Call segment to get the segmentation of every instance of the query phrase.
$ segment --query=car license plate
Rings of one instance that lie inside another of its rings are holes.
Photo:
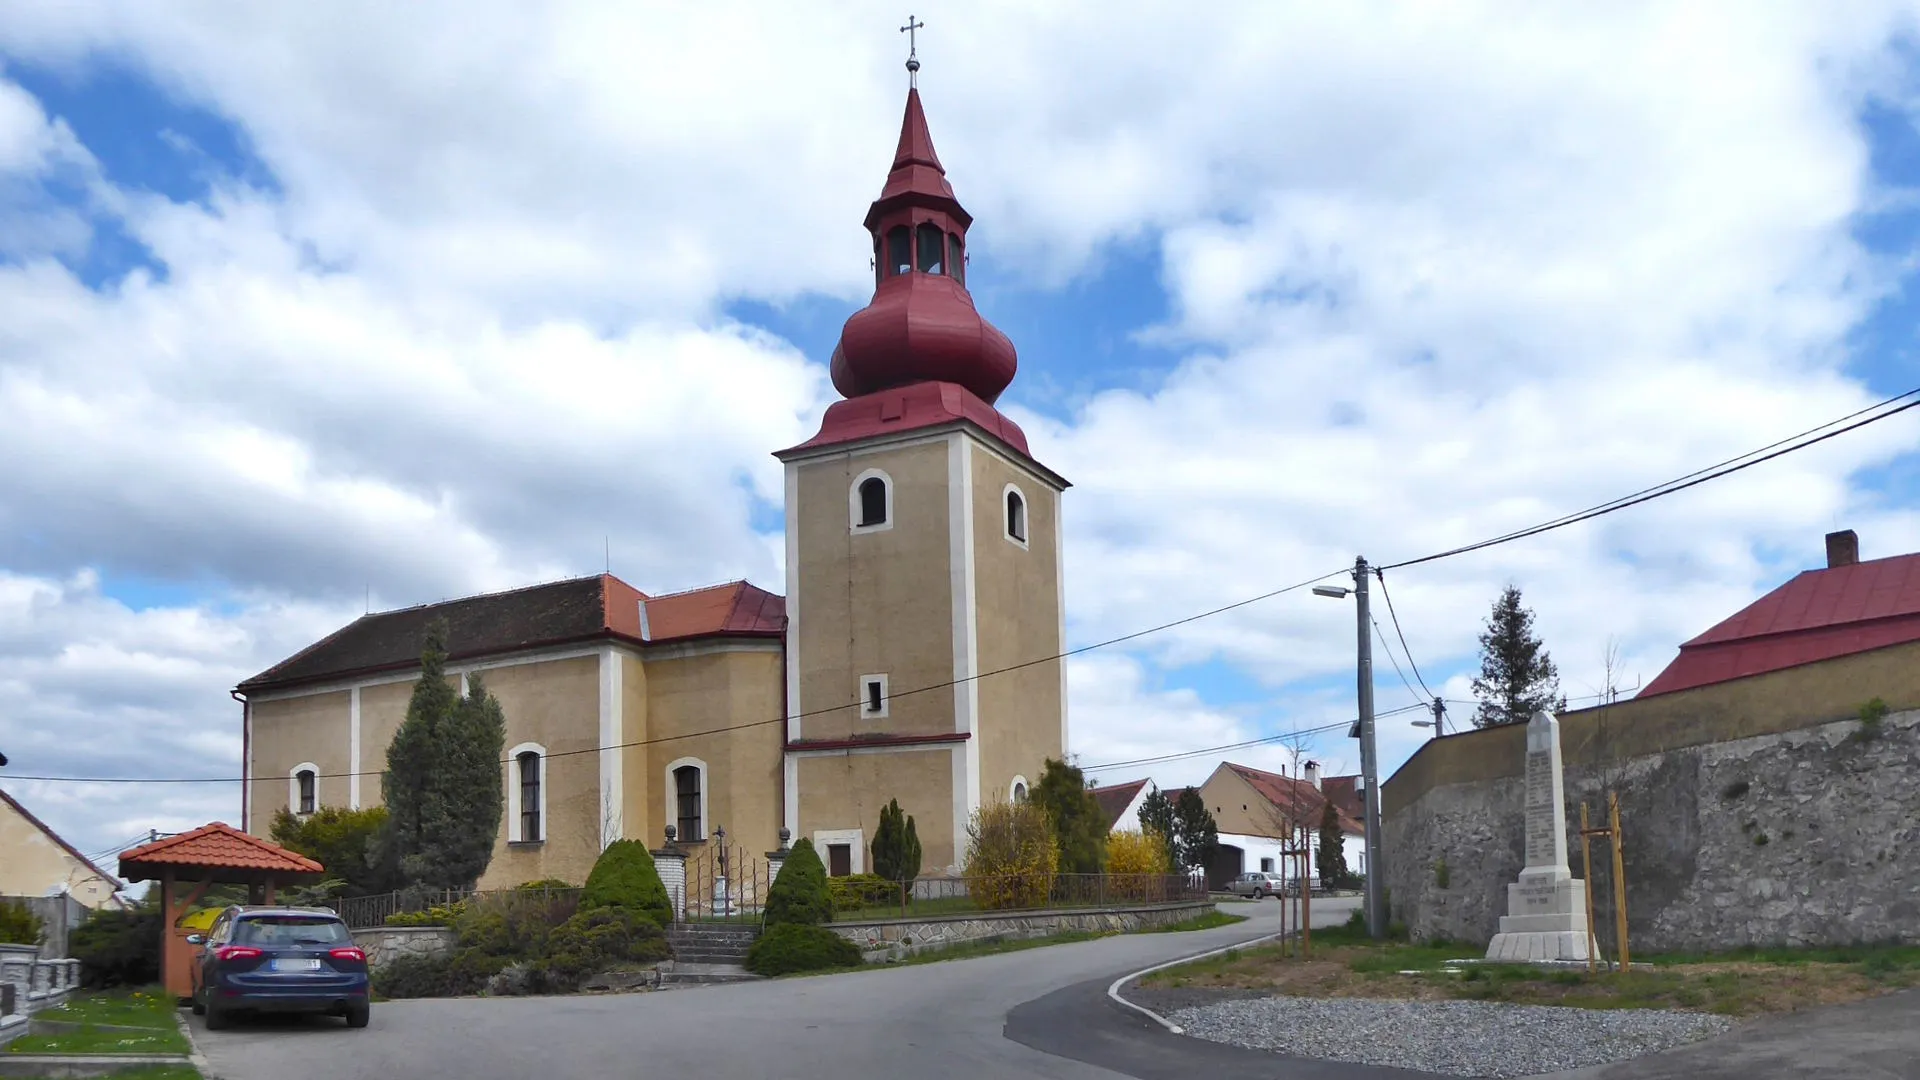
[[[271,964],[271,970],[284,972],[315,971],[320,970],[321,964],[318,959],[304,958],[279,958],[273,960]]]

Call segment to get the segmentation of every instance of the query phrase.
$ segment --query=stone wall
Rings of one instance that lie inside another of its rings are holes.
[[[1920,841],[1920,709],[1890,714],[1872,728],[1855,719],[1595,763],[1565,763],[1570,865],[1582,877],[1578,810],[1584,799],[1598,824],[1604,824],[1606,784],[1620,793],[1630,941],[1635,951],[1712,950],[1759,944],[1835,944],[1897,940],[1920,943],[1920,878],[1914,852]],[[1444,938],[1484,945],[1504,912],[1505,890],[1524,865],[1524,779],[1518,775],[1498,775],[1431,787],[1404,804],[1382,824],[1392,914],[1420,941]],[[1593,847],[1596,930],[1611,943],[1611,853],[1603,837]]]
[[[1072,932],[1125,932],[1182,922],[1215,910],[1211,900],[1126,907],[1028,912],[999,915],[971,914],[831,923],[829,928],[861,947],[868,962],[877,962],[972,942],[1034,938]]]
[[[80,984],[80,961],[72,959],[38,959],[36,946],[0,945],[0,1046],[28,1030],[27,1018],[33,1013],[61,1004]]]
[[[366,953],[370,970],[376,969],[395,958],[403,956],[434,956],[448,954],[453,951],[456,939],[455,932],[448,927],[375,927],[352,930],[354,943]]]

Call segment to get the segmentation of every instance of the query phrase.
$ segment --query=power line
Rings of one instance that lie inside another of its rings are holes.
[[[1154,764],[1214,753],[1248,748],[1331,731],[1349,729],[1354,721],[1350,719],[1334,723],[1290,731],[1229,744],[1123,761],[1081,766],[1084,773]],[[1377,713],[1375,717],[1386,717],[1426,708],[1425,703],[1419,703]]]
[[[1426,698],[1433,699],[1438,698],[1426,685],[1408,646],[1385,582],[1384,573],[1376,569],[1375,576],[1381,587],[1382,596],[1385,600],[1403,652],[1407,655],[1410,666]]]
[[[1380,570],[1401,568],[1439,560],[1536,535],[1595,518],[1714,480],[1805,448],[1920,406],[1920,400],[1914,400],[1811,438],[1806,436],[1920,394],[1920,386],[1864,409],[1668,482],[1534,526],[1436,553],[1381,566]]]
[[[1388,656],[1397,675],[1410,694],[1417,699],[1423,697],[1408,680],[1398,663],[1397,658],[1377,621],[1370,616],[1368,620],[1372,623],[1374,632],[1380,643],[1383,650]]]
[[[1591,519],[1717,479],[1857,429],[1920,406],[1918,399],[1881,412],[1876,411],[1920,394],[1920,386],[1843,417],[1665,483],[1534,526],[1432,554],[1376,567],[1376,573],[1435,561],[1521,539]],[[1247,606],[1297,590],[1346,571],[1342,568],[1284,587],[1158,625],[1049,656],[889,695],[903,697],[936,691],[1109,647]],[[549,758],[622,749],[770,725],[860,707],[856,702],[784,716],[717,727],[697,732],[549,754]],[[22,781],[105,783],[245,783],[245,777],[183,778],[67,777],[27,775],[10,777]],[[327,778],[349,777],[355,773],[328,773]],[[361,776],[380,775],[379,771],[360,771]],[[1827,428],[1835,428],[1812,438],[1806,437]]]

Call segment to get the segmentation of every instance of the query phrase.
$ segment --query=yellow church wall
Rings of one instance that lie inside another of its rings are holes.
[[[858,706],[860,675],[885,674],[890,694],[950,682],[954,676],[953,611],[948,499],[950,438],[814,460],[795,464],[798,566],[789,567],[789,588],[796,593],[798,663],[800,670],[798,711],[836,710],[800,720],[802,739],[835,739],[863,733],[922,734],[955,731],[954,696],[950,690],[921,693],[889,700],[884,718],[867,717]],[[868,469],[881,469],[891,478],[894,500],[891,529],[851,533],[849,499],[855,479]]]
[[[361,687],[361,770],[366,774],[361,777],[361,804],[362,808],[384,805],[382,782],[389,746],[404,719],[418,676],[401,681]],[[450,676],[448,682],[457,688],[458,676]]]
[[[525,881],[551,877],[582,884],[599,852],[602,817],[599,753],[599,710],[600,660],[598,655],[502,666],[481,671],[485,688],[500,701],[506,720],[506,747],[534,741],[547,750],[545,840],[532,844],[508,844],[505,815],[489,867],[478,884],[481,889],[509,888]],[[508,781],[507,766],[502,766],[503,785]]]
[[[695,760],[706,769],[706,833],[724,826],[730,846],[738,843],[756,856],[777,847],[782,805],[783,739],[781,692],[783,675],[778,645],[770,642],[763,645],[707,646],[665,651],[664,657],[647,659],[649,766],[644,770],[648,791],[646,843],[655,848],[664,842],[664,826],[678,821],[670,772],[676,764]],[[754,725],[708,734],[693,734],[734,725]],[[632,773],[626,780],[632,792]]]
[[[980,672],[1004,671],[977,680],[981,800],[1006,799],[1017,775],[1037,783],[1046,757],[1063,757],[1061,720],[1062,698],[1061,661],[1054,660],[1004,672],[1038,658],[1057,657],[1062,650],[1057,530],[1059,493],[1048,483],[977,441],[971,450],[974,524],[975,594]],[[1023,547],[1008,539],[1005,524],[1005,490],[1009,483],[1017,486],[1027,505],[1027,545]]]
[[[882,809],[890,799],[898,799],[904,813],[914,816],[916,834],[922,844],[922,874],[934,874],[956,863],[952,787],[954,747],[943,746],[925,750],[841,753],[801,756],[797,763],[801,795],[798,839],[825,830],[860,830],[864,865],[872,870],[870,848]]]
[[[621,790],[622,796],[621,837],[645,842],[650,848],[660,845],[658,813],[650,796],[659,789],[652,780],[651,749],[645,742],[650,736],[647,665],[637,656],[620,649],[617,653],[621,663],[621,743],[626,744],[620,752],[622,761]]]
[[[248,827],[255,835],[269,836],[274,813],[289,806],[288,778],[293,769],[304,762],[317,765],[316,805],[347,806],[348,796],[350,693],[341,691],[252,702],[250,708],[252,729],[250,747],[252,762]]]

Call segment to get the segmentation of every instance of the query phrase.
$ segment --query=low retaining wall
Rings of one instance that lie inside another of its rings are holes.
[[[420,927],[375,927],[352,930],[354,943],[367,954],[369,969],[375,969],[398,957],[423,957],[450,954],[456,943],[456,934],[451,928],[424,926]]]
[[[868,962],[884,961],[968,943],[1045,937],[1072,932],[1126,932],[1184,922],[1215,910],[1214,902],[1210,900],[1118,907],[999,913],[975,913],[831,923],[828,928],[860,946]]]
[[[80,983],[80,961],[70,959],[41,960],[37,958],[38,948],[34,946],[0,945],[0,1007],[0,1042],[0,1046],[29,1030],[28,1017],[33,1013],[62,1003]]]

